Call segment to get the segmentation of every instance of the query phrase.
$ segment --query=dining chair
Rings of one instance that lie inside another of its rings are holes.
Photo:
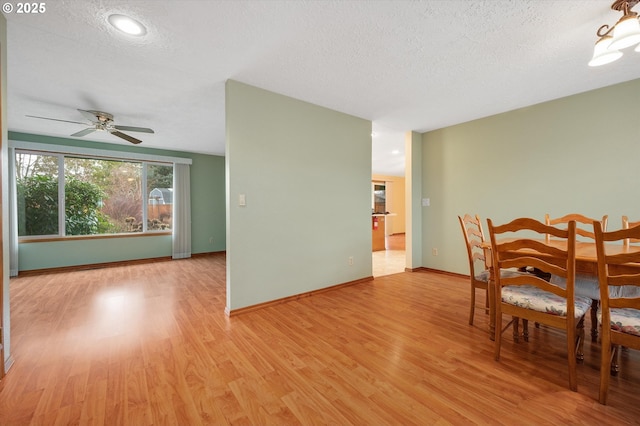
[[[597,275],[593,274],[579,273],[575,279],[575,289],[576,295],[589,297],[591,300],[591,310],[590,314],[591,324],[591,341],[596,343],[598,334],[597,317],[600,295]],[[545,224],[550,225],[555,225],[566,224],[572,220],[576,222],[576,234],[591,241],[595,238],[593,230],[593,222],[601,219],[591,218],[580,214],[572,213],[564,216],[552,219],[549,214],[545,214]],[[563,285],[563,280],[559,277],[551,275],[550,281],[557,285]],[[606,231],[608,215],[604,215],[601,220],[602,226]],[[551,236],[546,236],[548,242]]]
[[[633,349],[640,349],[640,247],[633,249],[623,244],[625,240],[640,240],[640,226],[634,226],[615,231],[605,232],[600,222],[594,223],[601,298],[601,305],[599,316],[601,327],[601,355],[599,400],[600,404],[606,404],[610,379],[610,375],[617,370],[617,358],[620,346]]]
[[[638,226],[640,225],[640,221],[629,221],[628,217],[624,215],[622,217],[622,229],[626,229]],[[625,248],[629,248],[630,244],[633,243],[640,243],[640,239],[636,239],[628,238],[623,241],[623,244]]]
[[[490,272],[486,260],[485,251],[481,244],[485,242],[485,237],[479,215],[473,216],[465,213],[464,217],[458,216],[465,241],[469,264],[471,291],[471,299],[469,319],[469,324],[473,325],[476,303],[476,289],[480,289],[485,291],[485,312],[488,313],[489,306],[488,293],[488,284],[490,276]]]
[[[518,318],[565,330],[567,347],[567,358],[569,370],[569,386],[572,391],[577,391],[577,359],[582,357],[582,350],[584,338],[584,316],[590,306],[590,298],[575,296],[575,267],[576,221],[569,221],[565,229],[545,224],[532,218],[518,218],[506,224],[496,225],[488,218],[488,225],[492,250],[493,266],[498,271],[511,268],[530,267],[562,277],[566,281],[564,287],[553,284],[537,275],[529,274],[506,277],[496,272],[495,306],[496,326],[494,354],[496,361],[500,360],[502,333],[512,325],[516,328]],[[502,328],[502,315],[509,315],[513,318],[506,326]],[[554,238],[554,244],[547,242],[546,234]]]
[[[557,218],[551,218],[549,214],[545,214],[545,225],[553,225],[568,224],[569,221],[576,221],[576,234],[579,236],[585,237],[591,240],[594,240],[593,222],[601,219],[592,218],[579,214],[573,213]],[[601,221],[605,230],[608,219],[608,215],[604,215]],[[546,237],[548,241],[551,236],[548,235]]]

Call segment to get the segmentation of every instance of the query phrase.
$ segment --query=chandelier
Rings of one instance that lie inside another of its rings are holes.
[[[588,66],[600,66],[614,61],[620,58],[623,54],[620,50],[636,45],[635,51],[640,53],[640,23],[637,13],[630,11],[634,6],[640,2],[640,0],[615,0],[611,6],[611,9],[622,12],[624,16],[613,26],[603,25],[596,31],[599,38],[595,44],[593,56]]]

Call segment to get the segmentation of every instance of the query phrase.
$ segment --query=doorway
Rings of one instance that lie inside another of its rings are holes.
[[[372,180],[372,275],[375,277],[404,272],[406,263],[404,223],[404,178],[387,176],[382,180]]]

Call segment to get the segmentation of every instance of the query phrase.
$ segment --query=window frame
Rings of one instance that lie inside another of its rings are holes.
[[[173,235],[173,225],[170,230],[147,230],[147,224],[148,203],[147,184],[147,166],[152,165],[169,166],[173,167],[177,163],[192,164],[192,160],[188,158],[156,156],[147,154],[100,150],[81,147],[63,147],[58,145],[54,151],[50,145],[9,140],[9,146],[15,149],[13,161],[15,162],[15,155],[21,154],[44,155],[57,157],[58,169],[58,234],[17,236],[20,243],[88,239],[96,239],[166,235]],[[142,207],[142,220],[143,228],[142,232],[126,232],[107,234],[66,235],[65,185],[64,158],[85,158],[109,161],[117,161],[138,163],[142,165],[141,175]],[[15,194],[17,181],[12,190]]]

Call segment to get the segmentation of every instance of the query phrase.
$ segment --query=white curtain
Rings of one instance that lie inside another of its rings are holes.
[[[18,227],[17,204],[17,192],[15,166],[15,148],[10,147],[8,150],[9,199],[9,248],[10,270],[10,276],[17,276],[19,267],[18,262]]]
[[[173,184],[174,188],[173,201],[173,221],[172,244],[172,256],[174,259],[187,258],[191,257],[191,215],[190,192],[190,164],[184,164],[174,163]]]

